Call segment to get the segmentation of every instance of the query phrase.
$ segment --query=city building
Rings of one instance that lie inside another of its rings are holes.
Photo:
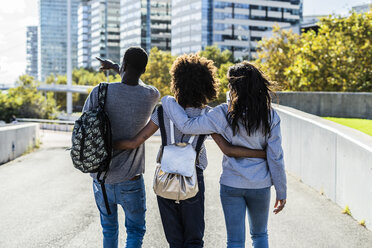
[[[150,30],[151,40],[150,46],[159,48],[160,50],[167,51],[171,51],[171,0],[152,0],[150,7]]]
[[[90,55],[92,68],[97,69],[100,67],[100,62],[94,58],[99,57],[110,59],[116,62],[120,62],[120,0],[93,0],[90,2],[91,10],[91,53]]]
[[[38,27],[36,26],[29,26],[27,27],[26,36],[26,74],[33,76],[36,80],[38,77]]]
[[[39,33],[38,42],[38,48],[39,74],[38,72],[39,79],[43,81],[45,78],[51,74],[66,74],[67,70],[67,0],[39,0],[39,25],[38,29]],[[80,0],[71,0],[71,50],[72,68],[77,67],[77,13]]]
[[[171,50],[173,55],[179,55],[184,53],[197,52],[204,49],[205,47],[213,44],[213,0],[192,0],[188,1],[178,0],[172,0],[172,19],[171,28],[172,32],[171,39]]]
[[[358,13],[364,13],[368,12],[372,10],[372,4],[364,4],[360,5],[354,6],[352,8],[352,11],[354,11]]]
[[[192,0],[188,1],[176,0],[172,0],[172,54],[177,55],[185,53],[200,51],[209,45],[216,44],[223,50],[228,49],[232,51],[234,58],[238,59],[245,58],[252,58],[256,56],[256,52],[257,42],[261,40],[267,30],[271,30],[273,25],[277,24],[281,27],[295,26],[299,24],[302,16],[302,0],[249,0],[245,1],[239,0],[222,1],[202,0]]]
[[[89,68],[91,67],[91,11],[90,0],[81,0],[78,10],[78,67]]]
[[[126,49],[131,46],[139,46],[148,51],[153,47],[157,47],[161,50],[170,51],[171,47],[171,0],[122,0],[120,9],[121,21],[121,38],[120,36],[121,44],[121,55],[123,55]]]

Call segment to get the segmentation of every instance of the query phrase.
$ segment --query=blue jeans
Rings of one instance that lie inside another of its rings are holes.
[[[99,183],[95,180],[93,182],[93,189],[96,203],[100,213],[100,218],[103,231],[103,248],[118,248],[118,237],[119,229],[117,211],[117,204],[121,205],[125,214],[125,224],[127,236],[126,243],[126,248],[136,248],[141,247],[144,235],[146,230],[145,225],[145,214],[146,210],[145,193],[145,189],[143,177],[141,175],[140,179],[132,181],[127,181],[116,184],[105,184],[111,215],[108,215],[105,205],[101,187]]]
[[[220,184],[220,196],[225,218],[227,233],[227,248],[245,248],[245,219],[246,211],[248,212],[248,216],[251,238],[253,242],[253,247],[258,248],[268,248],[268,241],[267,228],[270,200],[270,187],[259,189],[245,189],[235,188]]]

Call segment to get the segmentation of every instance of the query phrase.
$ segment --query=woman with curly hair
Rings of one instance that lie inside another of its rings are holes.
[[[219,133],[229,142],[234,145],[255,149],[266,149],[267,160],[259,158],[236,158],[225,155],[222,162],[223,170],[220,179],[220,196],[225,218],[227,233],[227,247],[245,247],[245,216],[247,211],[251,237],[255,248],[268,248],[267,226],[270,200],[270,187],[274,184],[276,192],[275,214],[279,213],[284,207],[286,202],[286,179],[281,142],[280,125],[280,119],[277,113],[271,106],[270,88],[271,84],[265,77],[263,73],[253,65],[247,62],[243,62],[230,67],[228,71],[228,76],[230,91],[230,100],[228,104],[222,104],[212,109],[205,114],[197,117],[192,117],[186,114],[183,108],[171,97],[164,97],[162,100],[164,111],[171,119],[179,130],[186,134],[202,134]]]
[[[204,225],[204,181],[203,172],[207,165],[206,151],[204,145],[202,145],[196,165],[199,192],[194,197],[176,202],[172,200],[157,196],[157,200],[165,234],[170,247],[203,247]],[[195,54],[179,56],[174,62],[171,68],[170,72],[172,79],[171,85],[174,98],[181,107],[187,117],[196,117],[200,115],[203,110],[207,112],[211,109],[206,104],[217,97],[217,92],[218,82],[215,76],[216,68],[212,61]],[[146,127],[131,140],[120,141],[113,146],[117,149],[133,149],[140,145],[159,129],[159,125],[158,110],[156,110]],[[230,146],[221,136],[213,135],[222,151],[229,156],[242,157],[265,157],[265,152],[239,147]],[[170,135],[171,129],[169,116],[165,111],[163,117],[167,141],[167,145],[171,144]],[[174,137],[176,143],[187,142],[191,136],[184,134],[174,127]],[[194,139],[191,146],[196,147],[197,139]]]

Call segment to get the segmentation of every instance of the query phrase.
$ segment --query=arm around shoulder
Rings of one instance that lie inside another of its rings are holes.
[[[231,145],[225,138],[218,134],[211,134],[212,137],[221,150],[226,156],[233,157],[241,157],[262,158],[266,158],[266,151],[264,150],[257,150],[251,149],[244,147]]]
[[[204,114],[193,118],[189,118],[183,107],[178,104],[174,98],[169,96],[162,97],[162,103],[164,111],[167,115],[174,123],[181,132],[185,134],[203,134],[220,133],[221,129],[221,123],[219,123],[221,119],[226,119],[224,115],[221,111],[221,106],[217,106],[216,108],[212,108],[211,110]]]

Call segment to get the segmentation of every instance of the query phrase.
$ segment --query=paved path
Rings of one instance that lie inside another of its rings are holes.
[[[41,149],[7,164],[0,166],[0,248],[20,247],[24,248],[41,247],[101,247],[101,231],[98,212],[94,203],[90,178],[72,167],[68,152],[64,149],[69,146],[70,134],[62,133],[45,132]],[[352,247],[367,248],[372,248],[372,232],[365,229],[350,217],[342,214],[340,208],[310,188],[300,182],[292,176],[288,176],[289,199],[285,211],[278,215],[271,214],[269,222],[269,235],[271,247],[302,248],[302,247],[317,248],[321,247],[348,248]],[[219,199],[219,186],[218,181],[221,168],[221,153],[212,141],[208,139],[207,144],[209,167],[205,173],[206,189],[206,223],[205,248],[219,248],[225,247],[226,236],[223,215]],[[147,231],[144,241],[144,248],[162,248],[167,247],[160,220],[155,196],[151,188],[155,157],[160,143],[160,137],[153,137],[146,144],[146,161],[147,165],[145,179],[147,194]],[[123,226],[123,214],[120,210],[121,229],[120,234],[120,247],[124,247],[125,233]],[[249,238],[246,247],[251,247]]]

